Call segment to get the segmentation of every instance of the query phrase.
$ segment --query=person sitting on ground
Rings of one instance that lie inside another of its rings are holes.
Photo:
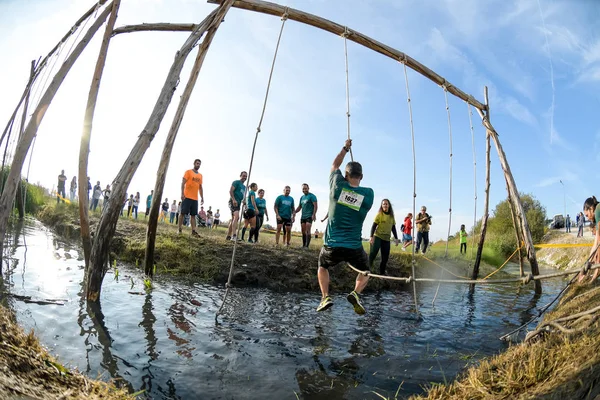
[[[588,262],[593,265],[600,263],[600,251],[597,249],[600,244],[600,229],[598,229],[600,222],[600,207],[597,207],[598,201],[595,196],[586,199],[583,206],[583,211],[586,218],[590,220],[592,227],[596,228],[595,238],[594,243],[590,252],[590,258]],[[591,279],[592,284],[596,279],[600,271],[599,269],[595,269],[592,274]],[[587,275],[580,274],[578,281],[580,282],[584,281]]]
[[[330,280],[328,268],[336,265],[341,262],[346,262],[361,271],[369,271],[368,257],[363,247],[361,235],[364,221],[373,204],[374,194],[373,189],[359,186],[363,176],[361,163],[352,161],[346,165],[344,177],[339,169],[346,155],[350,150],[352,142],[349,138],[340,152],[334,159],[329,178],[329,218],[326,229],[323,244],[318,260],[318,278],[322,299],[316,311],[323,311],[334,305],[329,293],[329,284]],[[361,315],[366,312],[359,299],[359,295],[367,285],[369,277],[359,273],[356,278],[355,289],[347,297],[357,314]]]
[[[279,195],[276,199],[274,207],[277,222],[276,239],[276,245],[279,245],[279,239],[282,228],[283,228],[283,241],[289,248],[290,244],[292,226],[295,220],[294,203],[294,199],[289,195],[291,191],[290,186],[285,186],[283,195]]]
[[[402,227],[402,239],[403,243],[402,250],[406,252],[406,248],[412,244],[413,244],[412,229],[412,221],[413,215],[412,213],[408,213],[404,220]]]
[[[464,254],[466,254],[467,250],[467,233],[465,229],[465,225],[461,224],[459,235],[460,237],[460,253],[462,254],[464,249]]]
[[[395,239],[395,245],[398,246],[398,237],[395,225],[395,219],[392,205],[388,199],[383,199],[379,210],[374,220],[371,230],[370,242],[369,263],[371,269],[375,259],[380,249],[381,249],[381,260],[379,268],[379,275],[386,275],[386,268],[390,252],[390,237],[392,233]]]
[[[234,180],[231,185],[229,192],[230,197],[228,203],[232,217],[229,223],[226,240],[237,240],[237,232],[240,208],[243,200],[246,189],[244,183],[247,178],[247,172],[242,170],[239,180]]]
[[[426,212],[427,208],[425,206],[421,206],[421,211],[417,216],[415,222],[417,226],[417,237],[415,253],[419,253],[422,244],[423,244],[421,252],[425,255],[429,242],[429,233],[431,222],[431,216]]]
[[[253,244],[255,235],[256,225],[256,212],[257,208],[256,201],[256,191],[258,187],[256,183],[251,183],[249,187],[250,189],[246,201],[246,209],[244,213],[244,226],[242,230],[242,234],[241,239],[244,240],[245,233],[248,226],[250,226],[250,230],[248,242]]]
[[[265,192],[263,188],[258,191],[258,196],[255,200],[256,206],[257,206],[256,225],[254,233],[254,242],[256,243],[258,242],[259,232],[262,226],[264,221],[265,215],[268,222],[269,219],[266,205],[266,201],[264,197]]]
[[[203,196],[203,178],[202,174],[198,172],[201,165],[201,159],[194,159],[193,169],[186,170],[183,177],[181,187],[181,192],[182,208],[179,223],[179,233],[182,233],[183,216],[188,214],[192,229],[191,236],[198,236],[196,229],[196,217],[198,210],[198,193],[200,196],[200,205],[203,205],[204,201]]]
[[[295,211],[296,214],[302,209],[301,218],[301,226],[303,242],[303,247],[308,248],[311,240],[311,230],[312,224],[316,219],[316,215],[318,208],[318,204],[316,196],[309,192],[309,185],[305,183],[302,186],[303,195],[300,199],[300,203],[298,207]]]

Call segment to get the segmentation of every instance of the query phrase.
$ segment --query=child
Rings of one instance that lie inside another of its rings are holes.
[[[459,231],[460,239],[460,252],[462,255],[463,251],[463,247],[464,249],[464,254],[466,254],[467,248],[467,233],[465,229],[465,225],[463,223],[460,228],[460,233]]]

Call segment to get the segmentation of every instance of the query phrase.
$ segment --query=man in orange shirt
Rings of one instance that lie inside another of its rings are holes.
[[[197,159],[194,162],[194,168],[186,171],[183,178],[181,188],[181,197],[182,201],[181,208],[181,212],[179,220],[179,233],[182,233],[182,228],[184,216],[189,214],[192,230],[192,236],[198,236],[196,229],[196,219],[195,217],[198,213],[198,192],[200,195],[200,204],[204,203],[203,197],[202,176],[198,171],[201,164],[201,160]]]

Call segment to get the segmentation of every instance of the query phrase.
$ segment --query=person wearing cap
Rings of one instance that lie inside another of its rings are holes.
[[[429,243],[429,233],[431,222],[431,216],[426,212],[427,208],[425,206],[421,206],[421,212],[417,216],[415,222],[417,226],[417,239],[416,243],[415,252],[418,253],[422,243],[422,253],[425,254]]]
[[[355,268],[362,271],[369,271],[369,260],[362,244],[362,230],[364,221],[374,202],[374,194],[373,189],[359,186],[363,177],[361,164],[354,161],[347,163],[344,176],[339,169],[346,155],[350,150],[353,141],[347,139],[344,146],[334,159],[329,178],[329,199],[328,220],[321,251],[318,260],[318,280],[322,295],[322,299],[316,311],[324,311],[332,306],[333,302],[329,294],[329,284],[330,280],[328,268],[336,265],[341,262],[347,262]],[[357,314],[361,315],[366,312],[360,301],[359,295],[366,287],[369,277],[358,273],[354,289],[347,297]]]

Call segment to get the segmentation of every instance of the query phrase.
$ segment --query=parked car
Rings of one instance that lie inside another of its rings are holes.
[[[565,221],[563,215],[559,214],[555,215],[552,220],[548,226],[551,229],[560,229],[565,227]]]

